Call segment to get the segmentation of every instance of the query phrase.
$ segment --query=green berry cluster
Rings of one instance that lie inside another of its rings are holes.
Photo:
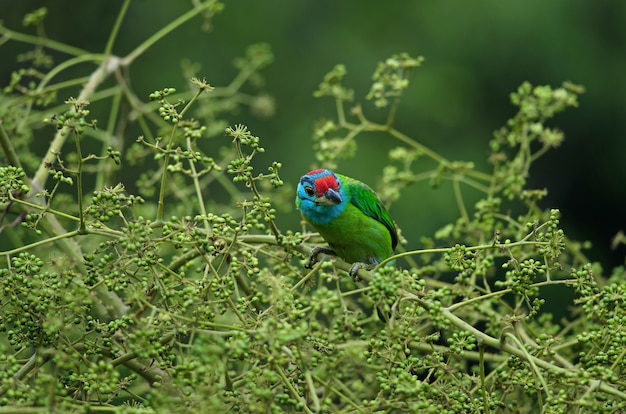
[[[55,126],[57,130],[61,130],[61,134],[66,134],[68,131],[78,135],[82,135],[87,127],[95,129],[97,124],[97,120],[88,121],[87,118],[90,113],[90,110],[85,108],[89,105],[89,101],[85,100],[80,100],[75,98],[71,98],[65,101],[65,104],[70,105],[71,109],[62,114],[56,115],[48,119],[44,119],[44,123],[51,124]]]
[[[25,173],[22,168],[11,166],[0,167],[0,203],[6,203],[12,198],[17,198],[28,193],[29,187],[24,182]]]
[[[505,276],[506,277],[505,281],[497,282],[495,286],[501,286],[510,288],[516,294],[528,296],[535,296],[537,292],[532,286],[536,279],[542,277],[546,271],[546,266],[542,263],[534,259],[527,259],[522,262],[518,263],[515,261],[508,262],[503,264],[503,268],[508,269],[512,266],[512,269],[506,271]]]
[[[383,267],[375,272],[374,271],[374,276],[369,283],[368,295],[377,306],[381,307],[383,312],[390,312],[392,307],[398,298],[397,291],[401,285],[402,278],[406,276],[402,272],[392,268],[393,267]]]
[[[477,266],[476,257],[476,253],[469,250],[464,246],[457,244],[444,255],[444,260],[449,269],[457,273],[455,280],[457,283],[468,284],[472,282],[472,277],[476,270]]]
[[[165,98],[177,92],[175,88],[165,88],[158,91],[152,92],[149,96],[150,100],[157,101],[160,105],[158,109],[158,113],[163,120],[169,123],[177,124],[181,120],[182,116],[178,112],[176,108],[182,104],[182,101],[178,101],[175,103],[171,103]]]
[[[99,191],[94,192],[91,202],[87,207],[86,214],[96,221],[92,224],[97,226],[98,222],[103,223],[110,221],[114,217],[121,217],[122,210],[129,209],[138,204],[142,204],[146,201],[142,197],[126,194],[125,187],[119,183],[112,187],[106,187]]]
[[[314,92],[314,96],[319,98],[325,96],[333,97],[341,101],[352,101],[354,94],[353,90],[345,88],[342,84],[343,79],[347,74],[347,68],[343,65],[340,64],[335,66],[332,70],[325,75],[323,81],[319,84],[318,89]]]
[[[66,271],[55,273],[43,270],[46,264],[42,259],[30,253],[21,253],[12,258],[9,268],[0,269],[0,280],[3,296],[0,306],[3,310],[0,320],[0,332],[5,332],[10,346],[18,348],[28,346],[54,347],[59,345],[83,320],[91,308],[92,299],[86,286],[79,280],[74,272]]]
[[[405,90],[409,87],[409,76],[412,69],[421,66],[424,61],[424,57],[413,58],[404,52],[403,54],[394,55],[383,62],[379,62],[372,78],[373,82],[366,99],[374,101],[374,105],[379,108],[383,108],[389,106],[389,98],[399,98]]]

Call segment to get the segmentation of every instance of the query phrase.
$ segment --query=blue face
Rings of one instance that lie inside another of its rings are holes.
[[[315,205],[315,201],[314,201],[317,197],[317,191],[315,190],[314,181],[310,177],[302,176],[297,188],[297,193],[298,197],[301,201],[300,205],[306,205],[311,208]]]
[[[301,177],[300,181],[297,188],[297,206],[304,216],[308,220],[313,224],[326,224],[343,212],[347,204],[347,198],[345,193],[341,187],[341,183],[335,174],[328,170],[314,170]]]

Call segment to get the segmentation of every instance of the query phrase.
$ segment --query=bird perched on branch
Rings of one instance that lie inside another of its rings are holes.
[[[395,225],[381,201],[371,188],[358,180],[324,169],[310,171],[301,178],[297,188],[296,206],[303,216],[324,239],[331,248],[317,247],[310,252],[307,268],[312,267],[320,253],[333,254],[352,264],[349,273],[355,279],[360,269],[371,269],[393,254],[398,241],[397,231]]]

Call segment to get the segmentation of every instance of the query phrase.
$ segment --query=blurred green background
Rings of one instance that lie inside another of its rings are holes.
[[[626,230],[624,208],[626,201],[626,2],[603,0],[577,2],[568,0],[480,1],[469,2],[445,0],[408,1],[336,0],[296,1],[225,0],[225,10],[214,18],[212,31],[202,31],[200,19],[193,20],[137,60],[130,72],[133,87],[140,97],[167,86],[183,88],[186,82],[180,68],[184,58],[201,64],[200,75],[213,85],[225,85],[233,76],[232,62],[250,43],[269,42],[276,60],[262,72],[266,82],[264,89],[275,98],[277,110],[273,117],[262,119],[244,111],[229,116],[229,123],[245,123],[269,150],[265,160],[283,163],[282,178],[293,188],[301,174],[316,166],[311,148],[313,127],[320,118],[335,116],[332,101],[314,99],[312,94],[326,72],[340,62],[348,68],[347,85],[355,90],[357,99],[364,101],[376,63],[400,51],[427,58],[425,66],[416,70],[397,116],[396,128],[452,160],[469,160],[486,167],[487,145],[494,131],[515,113],[508,96],[524,81],[558,87],[565,79],[585,86],[587,93],[581,97],[581,107],[557,116],[551,123],[566,132],[565,145],[541,158],[531,172],[532,187],[550,189],[543,206],[561,208],[565,233],[576,239],[591,240],[595,246],[588,256],[608,267],[624,263],[625,249],[610,250],[611,238],[620,230]],[[20,31],[23,14],[41,6],[49,7],[45,28],[47,37],[95,52],[102,51],[122,1],[118,0],[86,1],[0,0],[1,18],[5,26]],[[408,188],[390,211],[409,241],[408,248],[419,248],[419,238],[458,217],[449,184],[433,190],[426,183]],[[191,2],[182,0],[133,0],[113,52],[121,57],[165,24],[186,11]],[[398,144],[371,135],[360,138],[358,157],[342,164],[340,171],[376,186],[390,148]],[[11,71],[19,66],[14,57],[28,47],[14,42],[0,44],[0,85],[7,85]],[[280,229],[299,229],[299,216],[293,209],[279,216]],[[376,119],[374,107],[366,104],[366,113]],[[47,129],[41,139],[51,138],[54,131]]]

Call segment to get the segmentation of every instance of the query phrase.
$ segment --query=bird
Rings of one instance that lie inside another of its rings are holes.
[[[358,180],[339,174],[327,169],[315,169],[302,176],[297,187],[296,206],[304,218],[321,236],[328,243],[329,247],[316,247],[312,249],[305,267],[310,268],[317,262],[318,255],[322,253],[337,256],[351,264],[349,274],[357,281],[359,269],[372,269],[393,254],[398,242],[398,235],[396,227],[380,198],[368,185]]]

